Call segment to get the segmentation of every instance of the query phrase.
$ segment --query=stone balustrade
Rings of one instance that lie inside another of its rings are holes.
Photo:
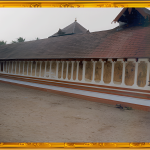
[[[91,61],[57,61],[4,61],[0,61],[0,73],[19,75],[25,76],[29,76],[42,78],[46,78],[60,80],[75,82],[87,83],[103,85],[121,87],[140,89],[150,89],[149,85],[148,84],[150,77],[150,63],[148,59],[127,59],[127,61],[124,61],[124,59],[119,59],[115,60],[111,59],[99,59],[99,61],[94,61],[92,58]]]

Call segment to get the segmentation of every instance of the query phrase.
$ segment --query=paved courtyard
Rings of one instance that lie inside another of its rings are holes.
[[[42,91],[30,89],[0,82],[0,142],[150,142],[150,112],[146,112],[137,110],[125,110],[119,109],[114,106],[110,105],[93,102],[75,98],[64,96]]]

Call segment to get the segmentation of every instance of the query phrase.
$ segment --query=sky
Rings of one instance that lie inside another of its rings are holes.
[[[55,33],[60,29],[58,28],[62,29],[75,21],[75,17],[78,20],[76,21],[91,32],[93,32],[112,29],[119,25],[117,24],[119,23],[112,23],[112,22],[122,9],[123,8],[0,8],[0,41],[5,40],[3,41],[7,41],[7,44],[9,44],[13,41],[17,41],[17,38],[21,37],[25,38],[25,41],[28,41],[35,40],[37,37],[41,39],[47,38]]]

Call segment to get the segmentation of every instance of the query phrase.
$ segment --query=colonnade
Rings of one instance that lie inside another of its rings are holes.
[[[0,73],[14,74],[17,75],[30,76],[37,77],[37,69],[38,69],[39,69],[39,72],[38,77],[54,79],[59,80],[64,80],[68,81],[77,82],[87,83],[87,81],[85,79],[85,74],[87,61],[83,60],[85,61],[82,61],[83,68],[82,71],[82,80],[80,80],[78,79],[79,69],[79,65],[80,61],[56,61],[56,69],[55,76],[52,76],[52,64],[54,61],[44,61],[45,65],[44,74],[45,75],[41,76],[41,72],[42,68],[41,68],[43,61],[28,61],[23,61],[22,67],[21,68],[21,63],[22,61],[0,61]],[[138,59],[138,61],[135,59],[127,59],[127,61],[125,61],[122,59],[117,59],[117,61],[115,61],[112,59],[104,60],[106,59],[100,59],[97,61],[95,61],[91,59],[91,61],[93,64],[92,74],[92,78],[90,81],[90,83],[95,84],[106,85],[124,87],[128,87],[125,83],[125,71],[127,62],[131,61],[134,62],[135,66],[134,80],[134,84],[130,87],[136,88],[140,88],[139,87],[137,84],[138,64],[142,61],[143,61],[147,64],[146,81],[146,85],[143,87],[141,88],[147,88],[148,86],[149,77],[150,71],[150,64],[148,59]],[[122,71],[122,82],[118,85],[114,83],[114,68],[115,64],[118,60],[119,61],[123,64]],[[104,79],[104,65],[106,62],[107,61],[111,62],[111,79],[110,83],[105,83],[103,77]],[[98,61],[101,62],[101,78],[99,82],[96,82],[95,79],[95,72],[96,64]],[[68,79],[68,72],[69,62],[71,62],[71,77],[72,78]],[[76,62],[77,65],[76,70],[76,79],[73,79],[74,63]],[[63,77],[64,68],[64,64],[65,62],[67,63],[66,76],[65,80]],[[58,78],[59,64],[61,62],[62,62],[61,71],[61,78]],[[34,62],[35,66],[35,71],[34,75],[32,74],[33,72],[33,62]],[[25,71],[25,62],[27,62],[26,69],[26,75],[25,74],[24,69]],[[40,62],[40,66],[37,68],[37,64],[39,62]],[[49,69],[47,69],[47,65],[49,62]],[[18,72],[16,72],[17,68],[17,64],[18,66]],[[29,68],[29,62],[30,62],[30,71]],[[22,74],[20,71],[22,69]],[[47,73],[49,74],[47,78]]]

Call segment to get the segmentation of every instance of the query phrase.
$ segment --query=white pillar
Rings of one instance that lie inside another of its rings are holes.
[[[40,68],[39,77],[41,77],[41,69],[42,61],[40,61]]]
[[[2,60],[1,65],[2,68],[1,69],[3,68],[3,70],[0,72],[4,72],[4,68],[3,65],[4,63]]]
[[[7,71],[7,61],[5,61],[5,74]]]
[[[111,61],[112,65],[111,78],[111,84],[115,84],[113,83],[114,75],[114,68],[115,62],[113,61]]]
[[[0,63],[0,72],[2,72],[1,69],[2,60]]]
[[[3,67],[2,65],[3,71],[2,71],[4,74],[4,61],[2,61],[2,63]]]
[[[101,61],[102,65],[101,74],[101,79],[100,83],[103,84],[104,84],[103,78],[104,72],[104,61]]]
[[[1,61],[0,63],[0,73],[1,71]]]
[[[35,63],[35,77],[36,75],[37,65],[37,61],[35,61],[36,65]]]
[[[47,61],[45,61],[45,68],[44,77],[46,77],[46,73]]]
[[[68,71],[69,61],[66,61],[67,63],[66,76],[66,80],[68,80]]]
[[[31,61],[31,71],[30,76],[32,76],[32,67],[33,61]]]
[[[122,60],[123,65],[122,76],[122,81],[121,86],[125,86],[125,71],[126,63],[128,63]]]
[[[3,66],[2,66],[3,62],[2,60],[1,65],[1,70],[2,70],[3,67],[3,70],[4,70]],[[0,71],[2,72],[3,72],[3,71]]]
[[[135,61],[135,69],[134,82],[133,86],[136,86],[137,88],[137,80],[138,68],[138,62]]]
[[[4,63],[6,62],[3,62],[3,74],[4,72]]]
[[[12,60],[12,65],[11,72],[13,75],[13,62]]]
[[[146,79],[146,83],[145,87],[147,87],[148,86],[150,82],[149,81],[149,67],[150,63],[149,60],[146,61],[147,65],[147,72]]]
[[[23,73],[22,74],[24,75],[24,64],[25,62],[23,60],[23,72],[22,70]]]
[[[20,73],[20,64],[21,62],[19,60],[19,75]]]
[[[2,70],[3,66],[2,68],[3,61],[1,61],[1,70],[0,70],[2,73]],[[4,69],[3,68],[3,70],[4,70]]]
[[[3,62],[3,74],[4,72],[4,60]]]
[[[78,79],[79,67],[79,62],[81,61],[75,61],[77,62],[77,66],[76,77],[76,81],[80,81]]]
[[[94,78],[95,80],[95,64],[98,62],[96,61],[92,61],[93,63],[93,73],[92,80],[93,84],[95,82]]]
[[[0,72],[3,72],[1,70],[2,60],[0,63]]]
[[[7,72],[7,60],[6,62],[6,74]]]
[[[27,61],[27,77],[28,75],[28,71],[29,61]]]
[[[59,65],[60,61],[56,61],[56,79],[58,79],[58,73]]]
[[[3,72],[4,69],[3,66],[4,62],[2,60],[1,63],[1,68],[2,71],[0,72]],[[3,70],[2,69],[3,68]]]
[[[2,65],[4,64],[2,60],[1,64],[1,68],[2,72],[1,70],[2,73],[4,69]],[[2,69],[3,69],[3,70],[2,71]]]
[[[82,82],[85,82],[85,70],[87,61],[86,63],[86,61],[82,61],[83,65],[82,78]]]
[[[73,80],[73,75],[74,63],[76,61],[70,61],[72,62],[71,75],[71,79],[69,80]]]
[[[8,72],[9,74],[10,64],[10,60],[8,63]]]
[[[62,67],[61,78],[63,81],[63,73],[64,65],[64,61],[62,61]]]
[[[1,60],[0,65],[0,72],[2,72],[2,64],[3,62]]]
[[[49,78],[51,78],[51,70],[52,62],[54,61],[50,61],[50,65],[49,74]]]
[[[15,61],[15,75],[16,73],[16,69],[17,61]]]
[[[8,73],[12,73],[9,71],[10,69],[10,61],[9,61]]]
[[[10,64],[10,60],[9,62],[8,69],[8,74],[9,72]]]
[[[9,62],[9,61],[7,61],[7,72],[8,74]]]

